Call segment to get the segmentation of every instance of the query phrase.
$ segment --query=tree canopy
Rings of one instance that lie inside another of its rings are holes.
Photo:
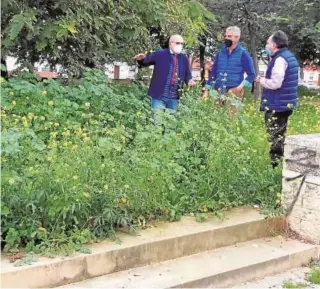
[[[288,34],[290,42],[290,48],[295,52],[301,63],[312,63],[319,64],[320,38],[320,0],[268,0],[264,1],[254,0],[228,0],[224,1],[208,0],[96,0],[89,1],[83,0],[3,0],[1,14],[2,55],[8,55],[16,57],[23,66],[33,67],[34,62],[46,60],[52,65],[60,64],[71,72],[78,72],[83,67],[97,67],[113,61],[125,61],[129,62],[136,53],[164,47],[169,34],[178,33],[183,35],[187,44],[187,51],[196,55],[201,54],[202,66],[205,52],[207,56],[212,56],[219,47],[223,37],[223,30],[229,25],[239,25],[242,31],[242,40],[252,54],[257,68],[267,38],[274,30],[281,29]]]
[[[3,0],[1,13],[2,43],[2,55],[9,55],[17,57],[22,64],[29,65],[37,61],[46,60],[52,65],[60,64],[69,69],[76,71],[83,66],[92,67],[98,66],[114,60],[121,61],[127,61],[137,52],[154,48],[158,46],[159,33],[153,36],[152,29],[157,28],[161,33],[162,37],[171,33],[180,33],[184,35],[188,44],[192,46],[198,41],[197,35],[206,30],[208,20],[213,20],[213,15],[203,5],[195,0],[184,1],[180,0],[94,0],[90,1],[82,0],[26,0],[22,1],[16,0]]]

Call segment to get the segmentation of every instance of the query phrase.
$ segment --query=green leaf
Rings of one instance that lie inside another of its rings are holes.
[[[10,212],[9,208],[6,206],[2,205],[1,208],[1,215],[3,216],[7,216]]]
[[[12,20],[12,24],[10,28],[9,37],[11,41],[17,40],[16,39],[17,37],[21,31],[25,24],[25,20],[24,19],[23,14],[19,14],[21,15],[15,15]]]

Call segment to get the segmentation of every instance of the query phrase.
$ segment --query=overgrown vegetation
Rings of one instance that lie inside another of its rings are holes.
[[[80,85],[64,86],[57,81],[49,80],[40,82],[29,73],[2,83],[2,110],[1,165],[2,175],[1,230],[6,252],[14,253],[23,245],[27,251],[52,256],[56,254],[69,254],[75,251],[88,252],[82,247],[85,243],[113,235],[117,227],[143,226],[153,219],[164,218],[171,221],[177,220],[184,214],[195,213],[199,222],[205,221],[207,212],[218,213],[222,210],[236,206],[258,204],[266,209],[273,210],[278,207],[281,182],[281,171],[270,169],[267,140],[262,115],[258,110],[258,104],[248,101],[238,116],[230,118],[228,105],[224,108],[214,108],[211,101],[201,101],[199,88],[185,92],[176,117],[166,113],[162,116],[163,126],[154,126],[145,87],[141,85],[122,87],[107,82],[103,73],[89,69]],[[320,109],[308,104],[302,105],[289,122],[290,133],[320,132]]]

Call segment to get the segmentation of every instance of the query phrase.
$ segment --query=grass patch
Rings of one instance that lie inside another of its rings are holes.
[[[307,280],[312,283],[315,284],[320,284],[320,269],[318,266],[317,268],[313,268],[310,273],[307,274]]]
[[[291,289],[296,289],[303,288],[307,287],[307,284],[300,282],[296,283],[292,281],[285,281],[285,283],[284,281],[282,285],[284,288]]]

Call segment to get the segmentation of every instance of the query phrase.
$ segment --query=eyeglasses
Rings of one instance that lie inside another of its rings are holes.
[[[171,42],[176,44],[179,45],[184,45],[184,42]]]
[[[230,38],[234,35],[225,35],[225,38]]]

